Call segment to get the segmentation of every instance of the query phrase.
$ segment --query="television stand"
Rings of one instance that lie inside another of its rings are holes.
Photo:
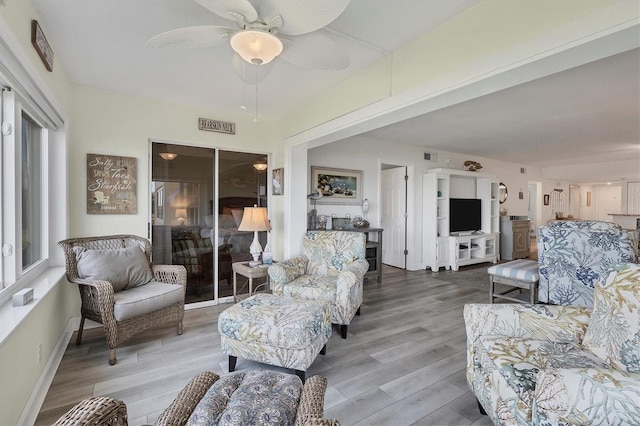
[[[498,259],[498,233],[488,233],[480,235],[462,235],[449,237],[449,247],[450,251],[449,260],[452,271],[457,271],[459,267],[472,264],[487,262],[497,263]]]

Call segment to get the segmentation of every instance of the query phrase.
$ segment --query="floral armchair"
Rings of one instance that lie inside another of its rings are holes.
[[[469,304],[463,309],[467,335],[467,378],[469,386],[477,398],[481,410],[489,416],[496,425],[579,425],[587,424],[640,425],[640,264],[619,264],[607,271],[595,289],[593,310],[585,307],[511,304]]]
[[[320,300],[328,303],[331,311],[331,322],[340,326],[342,338],[346,338],[348,325],[359,310],[363,300],[363,278],[368,269],[369,265],[365,258],[365,234],[358,232],[328,231],[308,231],[303,239],[304,253],[286,261],[271,265],[268,272],[271,280],[273,294],[282,294],[309,300]]]
[[[599,279],[603,272],[613,265],[628,262],[635,263],[637,258],[637,245],[634,232],[622,230],[620,226],[610,222],[590,221],[559,221],[538,228],[538,255],[540,279],[538,293],[540,302],[553,304],[591,307],[593,303],[593,294],[595,282]]]

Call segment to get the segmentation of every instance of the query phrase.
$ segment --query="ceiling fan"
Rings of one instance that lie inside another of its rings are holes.
[[[148,41],[148,45],[153,47],[186,48],[195,48],[224,45],[228,43],[235,52],[233,59],[233,67],[240,78],[250,84],[257,84],[269,75],[277,60],[281,59],[298,66],[309,69],[330,70],[345,70],[350,64],[349,58],[331,39],[316,31],[329,24],[343,12],[350,0],[194,0],[200,5],[219,16],[235,23],[236,28],[214,25],[197,26],[181,28],[159,34]]]

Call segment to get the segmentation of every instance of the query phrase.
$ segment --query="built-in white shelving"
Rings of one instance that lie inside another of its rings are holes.
[[[423,254],[425,264],[435,272],[441,267],[457,269],[462,265],[491,261],[495,263],[499,258],[499,227],[500,223],[499,206],[499,181],[493,176],[473,172],[439,168],[430,170],[423,175]],[[450,223],[449,198],[481,199],[481,235],[459,236],[450,234]]]

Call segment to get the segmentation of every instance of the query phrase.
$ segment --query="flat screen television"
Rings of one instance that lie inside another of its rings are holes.
[[[458,232],[477,231],[481,229],[481,199],[468,199],[450,198],[450,209],[449,213],[450,217],[449,225],[450,227],[450,232]]]

